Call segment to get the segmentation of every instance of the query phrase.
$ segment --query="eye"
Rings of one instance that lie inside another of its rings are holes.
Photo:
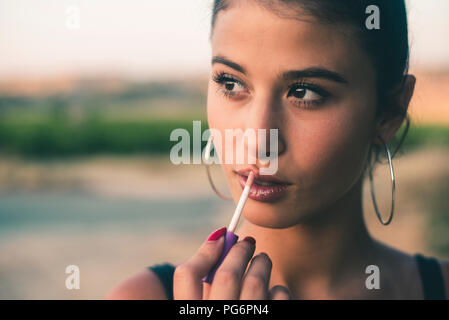
[[[310,89],[309,89],[302,87],[296,87],[295,89],[289,92],[289,96],[292,96],[299,99],[310,100],[314,100],[319,99],[322,97],[321,96]]]
[[[218,85],[219,83],[219,90],[223,95],[227,97],[239,95],[241,93],[246,91],[246,88],[244,84],[239,80],[230,75],[229,75],[222,72],[214,74],[213,79]]]
[[[324,90],[314,85],[306,83],[298,83],[288,87],[290,88],[287,94],[287,98],[293,97],[293,103],[301,107],[308,108],[323,103],[328,96],[328,93]]]

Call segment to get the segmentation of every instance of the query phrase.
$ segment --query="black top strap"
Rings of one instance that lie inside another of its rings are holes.
[[[157,274],[157,275],[161,281],[164,287],[168,300],[173,300],[173,275],[175,270],[175,266],[169,263],[161,263],[163,264],[159,264],[148,267],[150,270]]]
[[[423,255],[418,253],[414,255],[417,263],[418,269],[420,275],[423,288],[424,299],[429,300],[443,300],[447,299],[446,297],[444,281],[442,273],[440,264],[435,258],[423,256]]]

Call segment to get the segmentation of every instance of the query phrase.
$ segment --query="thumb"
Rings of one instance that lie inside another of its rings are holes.
[[[269,290],[269,299],[272,300],[290,300],[292,299],[291,294],[288,288],[284,286],[278,285],[276,285]]]

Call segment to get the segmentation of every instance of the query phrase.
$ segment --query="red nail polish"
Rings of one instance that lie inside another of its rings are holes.
[[[222,227],[224,228],[219,229],[214,232],[208,237],[207,241],[215,241],[217,240],[226,233],[227,228],[226,227]]]
[[[245,241],[249,242],[253,245],[255,244],[256,240],[252,237],[250,236],[248,236],[244,238],[243,241]]]

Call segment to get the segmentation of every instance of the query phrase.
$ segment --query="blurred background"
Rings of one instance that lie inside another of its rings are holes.
[[[101,299],[118,282],[150,265],[167,261],[176,264],[188,258],[211,231],[228,223],[234,205],[218,198],[210,189],[203,165],[174,165],[169,161],[170,133],[175,127],[192,131],[192,120],[202,120],[202,130],[206,129],[206,93],[210,62],[209,31],[211,0],[122,1],[114,0],[41,0],[0,0],[0,299]],[[412,124],[402,152],[394,161],[397,183],[395,218],[390,226],[382,227],[375,216],[367,183],[364,189],[364,208],[369,229],[375,237],[410,253],[420,252],[449,259],[449,37],[449,2],[445,0],[409,0],[408,4],[411,48],[411,72],[417,76],[417,87],[410,109]],[[379,166],[374,179],[381,212],[388,212],[391,192],[387,165]],[[80,290],[67,290],[65,268],[73,264],[80,267]],[[222,190],[226,187],[220,168],[214,168],[214,176]]]

